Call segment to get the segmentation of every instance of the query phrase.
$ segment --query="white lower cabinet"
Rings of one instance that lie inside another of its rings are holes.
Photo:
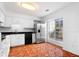
[[[32,34],[32,43],[35,43],[35,34]]]
[[[2,42],[1,40],[0,49],[0,57],[8,57],[10,49],[10,38],[7,36],[6,35],[6,40],[5,38]]]
[[[26,44],[25,43],[25,35],[23,34],[13,34],[9,36],[10,38],[10,46],[12,47],[22,45]]]

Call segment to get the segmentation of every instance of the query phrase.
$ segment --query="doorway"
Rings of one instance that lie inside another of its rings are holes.
[[[61,44],[63,43],[63,18],[60,18],[56,19],[52,20],[52,19],[48,21],[47,22],[47,36],[48,42],[55,42]]]

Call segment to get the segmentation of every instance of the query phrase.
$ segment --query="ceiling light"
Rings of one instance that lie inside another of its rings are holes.
[[[23,2],[19,3],[20,6],[29,10],[34,10],[38,9],[38,7],[36,3],[34,3],[28,2],[30,3],[26,2]]]

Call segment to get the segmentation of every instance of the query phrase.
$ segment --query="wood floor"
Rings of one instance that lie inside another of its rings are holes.
[[[42,43],[40,44],[33,44],[27,45],[16,47],[10,49],[10,53],[9,56],[12,57],[74,57],[72,56],[76,57],[76,55],[70,53],[63,50],[62,51],[62,47],[59,47],[59,46],[47,43]]]
[[[63,56],[66,57],[79,57],[79,56],[74,54],[67,51],[63,50]]]

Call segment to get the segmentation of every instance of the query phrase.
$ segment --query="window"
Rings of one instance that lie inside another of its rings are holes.
[[[52,20],[48,22],[48,38],[53,40],[62,41],[63,39],[63,18],[59,18],[59,19]]]

